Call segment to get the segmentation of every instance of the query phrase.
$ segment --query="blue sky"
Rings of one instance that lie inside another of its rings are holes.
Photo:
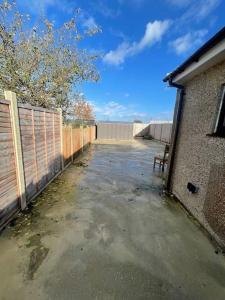
[[[219,0],[115,0],[18,0],[19,7],[35,18],[44,13],[48,18],[53,19],[59,24],[69,19],[76,8],[80,8],[82,13],[81,24],[86,29],[97,25],[103,29],[101,33],[84,41],[81,46],[95,52],[101,53],[97,66],[101,76],[100,82],[96,84],[92,83],[86,83],[79,89],[94,106],[97,119],[106,120],[115,120],[132,121],[136,118],[146,122],[152,120],[172,120],[175,97],[175,90],[167,87],[161,80],[164,76],[175,68],[214,34],[224,25],[225,9],[225,1]]]

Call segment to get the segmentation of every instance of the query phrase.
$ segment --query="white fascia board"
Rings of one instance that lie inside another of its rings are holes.
[[[189,80],[195,76],[203,72],[209,68],[225,60],[225,40],[223,40],[214,47],[208,51],[208,52],[201,56],[201,57],[198,62],[194,62],[189,66],[181,73],[176,76],[173,80],[174,83],[180,84],[184,84]]]

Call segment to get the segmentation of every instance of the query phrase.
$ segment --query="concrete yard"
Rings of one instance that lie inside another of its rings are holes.
[[[49,299],[59,300],[64,299],[158,299],[225,300],[225,259],[199,227],[176,201],[163,196],[161,175],[157,168],[154,173],[152,168],[154,154],[162,150],[163,146],[156,142],[139,140],[133,143],[109,144],[95,144],[50,185],[32,204],[28,210],[22,214],[4,230],[0,236],[0,300]]]

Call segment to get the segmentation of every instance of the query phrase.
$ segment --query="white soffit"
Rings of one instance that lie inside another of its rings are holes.
[[[223,40],[211,49],[201,56],[198,62],[194,62],[190,65],[181,73],[176,76],[172,81],[178,84],[183,84],[188,80],[204,71],[218,63],[224,60],[225,60],[225,40]]]

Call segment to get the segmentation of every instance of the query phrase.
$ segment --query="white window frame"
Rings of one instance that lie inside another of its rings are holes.
[[[222,95],[221,97],[219,109],[217,113],[217,116],[215,125],[214,130],[214,134],[217,135],[219,128],[218,129],[219,124],[220,116],[221,118],[222,108],[225,102],[225,85],[223,85]]]

